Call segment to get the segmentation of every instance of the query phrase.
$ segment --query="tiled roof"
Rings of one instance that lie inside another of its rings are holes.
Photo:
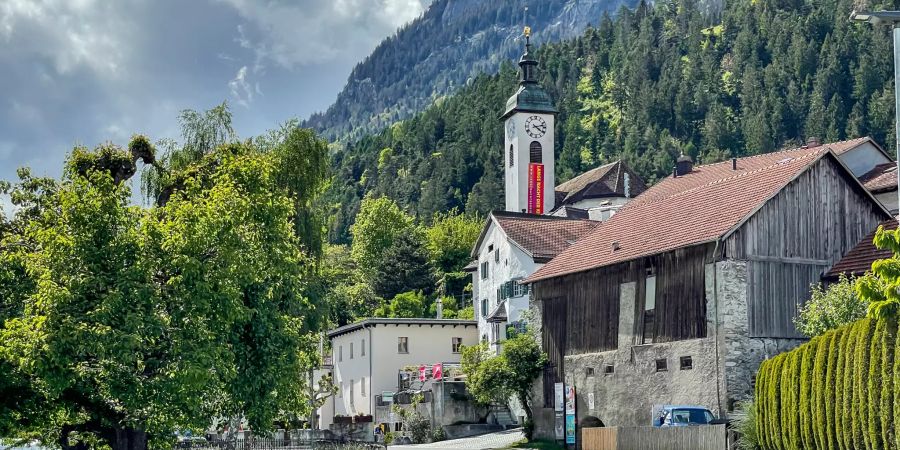
[[[492,215],[497,224],[501,227],[507,236],[511,240],[534,259],[546,259],[553,258],[577,240],[585,235],[598,226],[599,222],[587,220],[543,215],[538,215],[501,211],[493,211]]]
[[[628,174],[629,182],[629,197],[635,197],[646,190],[646,185],[641,177],[634,172],[620,160],[592,169],[555,187],[557,198],[557,206],[573,203],[585,198],[612,197],[625,197],[625,174]]]
[[[610,219],[545,265],[525,281],[530,282],[587,270],[716,240],[735,228],[788,183],[829,151],[844,151],[860,144],[861,139],[822,145],[812,148],[799,148],[737,159],[737,170],[732,170],[732,160],[695,167],[690,173],[676,178],[668,176],[624,206]]]
[[[872,193],[878,193],[887,191],[896,190],[898,185],[897,170],[897,162],[890,162],[877,165],[871,170],[859,178],[860,182]]]
[[[866,142],[871,141],[874,143],[870,137],[862,137],[854,139],[828,144],[824,144],[825,146],[829,146],[834,153],[838,155],[841,155],[846,152],[853,149]],[[879,145],[875,144],[878,149],[883,151]]]
[[[889,250],[883,250],[876,248],[873,242],[877,229],[866,236],[825,274],[823,278],[836,278],[841,274],[853,275],[856,276],[861,275],[870,270],[873,262],[877,260],[891,257],[893,253]],[[894,230],[898,228],[898,223],[896,219],[890,219],[879,224],[888,230]]]

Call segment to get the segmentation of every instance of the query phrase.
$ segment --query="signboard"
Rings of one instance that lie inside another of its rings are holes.
[[[387,403],[393,403],[393,397],[394,393],[389,391],[383,391],[382,394],[382,402]]]
[[[424,366],[420,366],[419,370],[420,374],[420,380],[421,382],[425,382],[427,378],[427,370],[426,366],[422,365]]]
[[[437,363],[432,366],[432,378],[435,380],[442,380],[443,376],[442,364],[441,363]]]
[[[592,392],[588,393],[588,398],[589,410],[594,412],[595,408],[595,399],[594,394],[595,393]]]
[[[555,414],[555,424],[554,422],[555,439],[561,441],[565,439],[565,414],[561,411],[557,411]]]
[[[554,385],[555,390],[554,401],[554,410],[560,412],[564,411],[564,384],[559,382]]]
[[[533,214],[543,214],[544,202],[544,165],[540,163],[530,163],[528,169],[528,193],[527,212]]]
[[[565,386],[565,421],[566,443],[569,444],[575,444],[576,431],[575,424],[575,415],[576,401],[575,386]]]
[[[575,444],[576,431],[575,422],[575,415],[566,415],[565,420],[565,438],[566,444]]]

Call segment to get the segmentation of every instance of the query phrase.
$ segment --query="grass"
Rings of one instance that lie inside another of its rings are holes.
[[[524,439],[506,448],[509,449],[525,449],[548,450],[562,450],[566,448],[555,441],[549,440],[535,440],[529,441]]]

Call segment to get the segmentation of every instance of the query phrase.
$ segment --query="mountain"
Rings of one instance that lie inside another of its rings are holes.
[[[557,179],[560,183],[589,169],[622,158],[649,183],[671,173],[676,158],[682,153],[705,163],[777,150],[815,136],[827,142],[868,135],[889,149],[894,149],[894,101],[890,30],[850,22],[847,18],[856,0],[738,0],[726,2],[718,14],[709,15],[703,1],[671,0],[620,11],[614,19],[606,16],[579,37],[539,47],[540,80],[560,111],[556,124]],[[330,240],[343,242],[364,195],[387,195],[426,222],[433,213],[454,208],[473,214],[503,207],[502,125],[497,118],[517,83],[517,68],[507,62],[496,75],[480,75],[463,88],[404,121],[354,141],[334,153],[335,180],[326,196],[331,205]]]
[[[614,11],[623,6],[633,6],[638,0],[435,0],[421,17],[398,30],[394,35],[386,39],[363,61],[354,68],[345,87],[339,94],[335,103],[324,112],[312,115],[303,125],[315,129],[329,139],[350,140],[408,117],[470,82],[480,73],[495,73],[501,63],[517,57],[522,49],[521,37],[523,24],[529,24],[533,29],[535,42],[553,42],[578,36],[590,24],[596,24],[606,11]]]

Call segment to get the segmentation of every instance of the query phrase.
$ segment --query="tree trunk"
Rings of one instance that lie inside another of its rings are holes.
[[[145,431],[127,427],[125,428],[116,428],[111,434],[109,443],[112,450],[147,450],[147,435]]]
[[[527,422],[523,424],[523,431],[525,435],[526,439],[531,440],[533,436],[534,424],[533,418],[533,414],[529,400],[527,392],[520,392],[518,395],[520,402],[525,412],[526,416],[525,422]]]

